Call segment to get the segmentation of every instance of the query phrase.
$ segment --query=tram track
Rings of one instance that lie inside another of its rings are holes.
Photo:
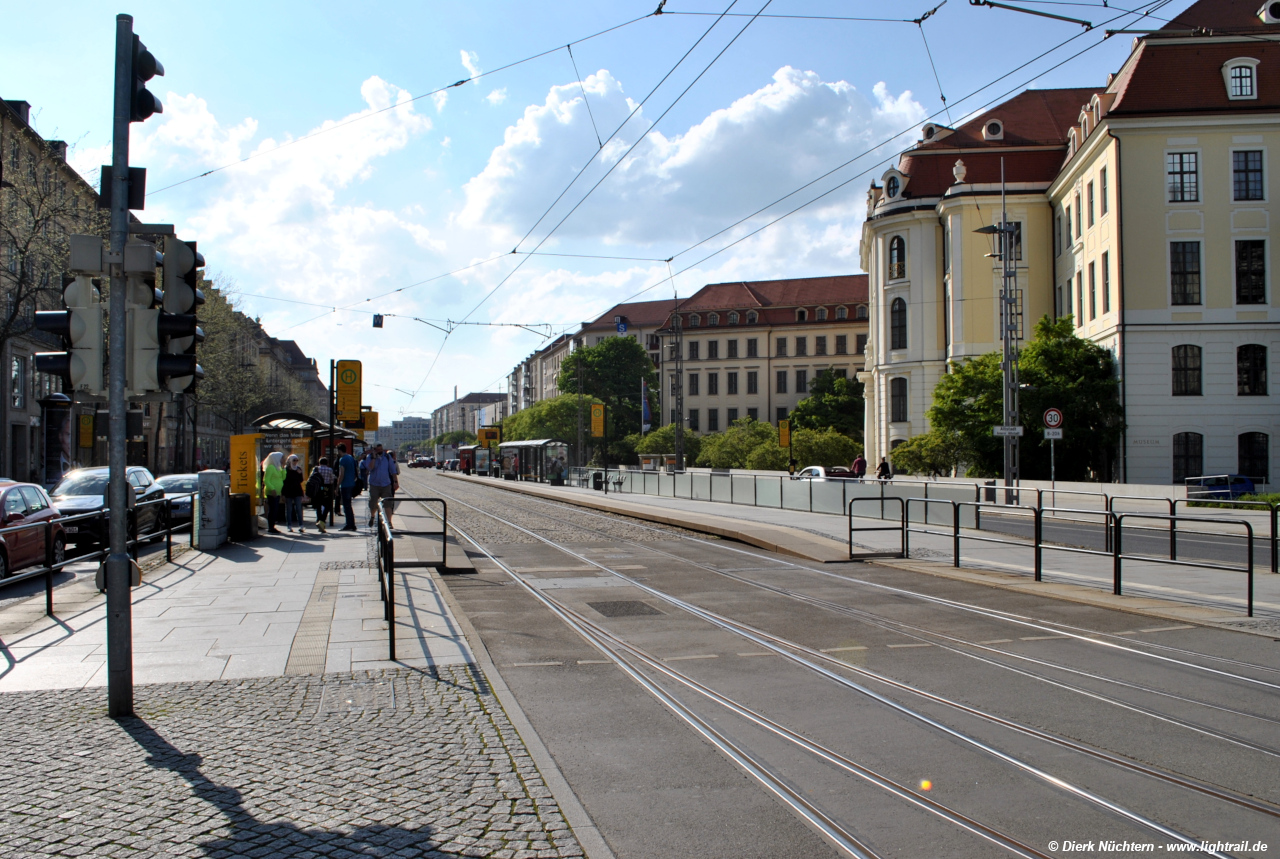
[[[650,586],[502,517],[446,493],[451,501],[532,537],[581,562],[617,577],[628,584],[726,631],[735,633],[838,684],[877,701],[893,710],[1078,798],[1167,837],[1188,843],[1194,840],[1155,821],[1049,773],[851,680],[827,668],[823,664],[855,673],[866,679],[1010,730],[1069,749],[1140,774],[1269,816],[1277,816],[1276,806],[1133,761],[1025,726],[949,699],[920,690],[890,678],[850,664],[815,650],[706,610]],[[552,598],[538,592],[537,597],[544,602]],[[491,554],[476,542],[478,549],[492,559]],[[518,575],[503,566],[514,579],[521,581]],[[522,582],[527,591],[537,590]],[[777,559],[754,556],[772,562]],[[640,548],[652,550],[651,544]]]

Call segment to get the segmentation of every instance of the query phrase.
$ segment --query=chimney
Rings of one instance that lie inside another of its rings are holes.
[[[61,161],[66,161],[68,145],[65,141],[55,140],[49,140],[47,144],[54,158]]]
[[[6,104],[17,114],[24,124],[30,125],[29,118],[31,105],[27,102],[19,100],[6,100]]]

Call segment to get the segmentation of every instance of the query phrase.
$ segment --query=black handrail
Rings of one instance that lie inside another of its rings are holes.
[[[1277,528],[1280,510],[1280,502],[1253,501],[1247,500],[1236,500],[1217,502],[1211,502],[1204,499],[1176,499],[1173,503],[1172,513],[1177,516],[1177,504],[1181,503],[1189,505],[1194,504],[1220,503],[1236,506],[1261,507],[1267,510],[1269,514],[1270,532],[1269,540],[1271,573],[1280,575],[1280,535]],[[1171,556],[1176,561],[1176,541],[1172,536],[1176,530],[1171,532]]]
[[[850,499],[847,506],[848,528],[848,551],[850,560],[860,560],[876,558],[898,558],[905,559],[907,555],[907,527],[905,511],[906,504],[904,499],[896,497],[883,498],[866,497]],[[899,502],[899,524],[895,526],[862,526],[855,528],[853,524],[853,505],[859,502],[876,502],[882,505],[881,519],[885,518],[883,514],[883,504],[886,500]],[[901,550],[897,553],[889,552],[877,553],[873,552],[860,554],[856,559],[853,553],[853,535],[855,531],[861,532],[880,531],[899,531],[901,535]]]
[[[1253,617],[1254,590],[1254,538],[1252,524],[1243,519],[1236,520],[1204,517],[1168,516],[1161,514],[1121,513],[1115,514],[1115,537],[1113,545],[1113,593],[1120,596],[1122,589],[1122,561],[1126,559],[1218,570],[1244,572],[1247,576],[1247,617]],[[1218,563],[1210,563],[1158,558],[1138,555],[1125,555],[1122,550],[1123,521],[1127,518],[1164,520],[1171,519],[1188,522],[1243,525],[1246,530],[1247,546],[1247,560],[1244,568]]]

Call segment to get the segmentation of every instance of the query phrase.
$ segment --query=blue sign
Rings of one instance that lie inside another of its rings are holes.
[[[626,333],[627,329],[627,324],[624,322],[620,322],[616,324],[616,329],[619,334]]]

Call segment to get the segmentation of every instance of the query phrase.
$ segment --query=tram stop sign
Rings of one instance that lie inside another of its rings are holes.
[[[1064,418],[1062,412],[1056,408],[1048,408],[1043,416],[1043,420],[1044,426],[1048,429],[1059,429],[1063,426]]]

